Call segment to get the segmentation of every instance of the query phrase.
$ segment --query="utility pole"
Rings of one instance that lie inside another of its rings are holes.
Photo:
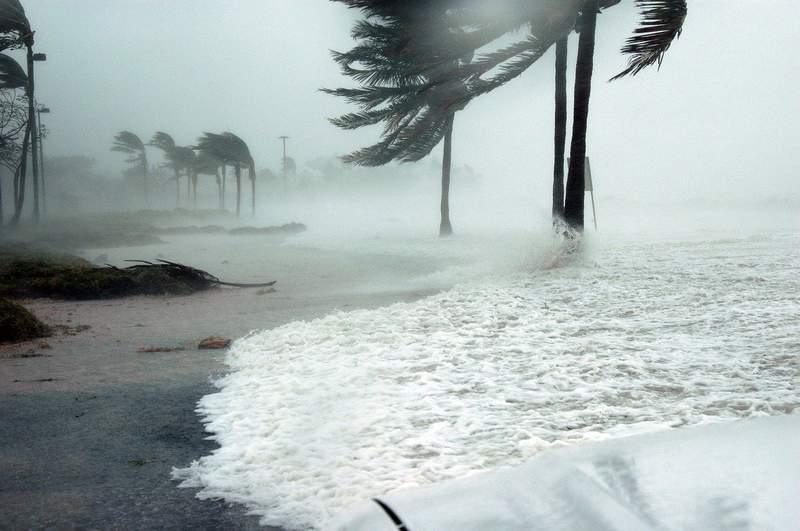
[[[287,191],[287,157],[286,142],[290,137],[285,135],[277,137],[282,141],[283,146],[282,167],[282,173],[284,189],[284,193],[288,192]]]
[[[33,175],[33,181],[34,201],[33,210],[34,222],[38,223],[40,219],[39,172],[38,128],[36,122],[36,118],[34,105],[35,99],[34,62],[46,61],[46,53],[33,53],[33,32],[26,39],[27,54],[28,78],[27,94],[29,109],[29,125],[31,132],[31,152]]]
[[[40,160],[39,168],[41,179],[42,215],[46,217],[47,209],[46,181],[45,174],[44,151],[44,139],[47,134],[47,129],[42,123],[41,114],[48,114],[51,112],[49,108],[40,104],[37,107],[38,127],[39,145],[38,143],[39,151],[38,155]]]

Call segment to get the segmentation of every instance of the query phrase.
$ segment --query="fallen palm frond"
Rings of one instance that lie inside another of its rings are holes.
[[[275,285],[275,281],[263,283],[239,283],[225,282],[205,271],[162,259],[157,262],[135,261],[134,265],[122,268],[113,266],[96,267],[82,260],[72,261],[55,260],[38,256],[10,256],[4,258],[0,255],[0,296],[15,297],[44,297],[77,300],[106,299],[137,295],[186,295],[221,286],[248,288],[263,288]]]
[[[157,263],[141,260],[127,260],[126,262],[137,264],[121,269],[110,265],[106,266],[116,270],[137,272],[146,271],[150,272],[157,271],[166,273],[170,277],[178,279],[189,284],[198,286],[198,289],[206,289],[217,286],[223,286],[247,288],[257,288],[270,287],[275,285],[278,281],[272,281],[264,283],[237,283],[225,282],[205,271],[181,264],[161,259]]]

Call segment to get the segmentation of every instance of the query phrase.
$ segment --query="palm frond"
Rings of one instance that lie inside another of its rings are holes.
[[[8,55],[0,53],[0,89],[11,89],[26,88],[28,80],[27,75],[19,63]]]
[[[32,30],[24,9],[19,0],[0,0],[0,50],[16,48],[28,43],[32,44],[33,36]]]
[[[112,151],[124,153],[130,155],[125,161],[145,169],[147,165],[147,159],[145,145],[137,135],[129,131],[120,131],[114,138],[114,142],[111,149]]]
[[[164,132],[160,131],[154,134],[149,143],[149,145],[158,148],[167,153],[175,149],[176,144],[173,138],[168,134]]]
[[[139,137],[130,131],[120,131],[114,138],[114,142],[111,150],[124,153],[137,153],[143,151],[145,148],[143,143]]]
[[[687,5],[686,0],[636,0],[636,4],[640,9],[641,21],[633,36],[628,39],[622,50],[625,55],[630,55],[629,64],[625,70],[611,79],[613,81],[629,75],[634,76],[646,68],[655,64],[661,66],[664,56],[674,41],[681,35],[684,22],[687,15]]]
[[[227,164],[242,166],[249,166],[254,162],[247,145],[241,138],[234,134],[229,132],[225,132],[220,134],[206,132],[199,138],[195,147],[197,150],[217,159]]]

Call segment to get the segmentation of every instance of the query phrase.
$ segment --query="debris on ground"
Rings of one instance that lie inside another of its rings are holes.
[[[210,336],[200,341],[198,345],[198,349],[224,349],[229,347],[232,341],[233,340],[225,338],[218,336]]]
[[[136,295],[185,295],[219,286],[263,288],[275,285],[275,281],[264,283],[233,283],[225,282],[205,271],[181,264],[161,259],[155,262],[143,261],[128,261],[134,264],[127,267],[106,266],[98,267],[82,259],[42,254],[11,254],[0,252],[0,296],[20,298],[29,297],[44,297],[74,300],[105,299]]]
[[[168,353],[177,352],[185,350],[183,347],[144,347],[137,349],[137,353]]]

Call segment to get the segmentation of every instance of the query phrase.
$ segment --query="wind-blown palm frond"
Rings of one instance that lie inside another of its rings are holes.
[[[159,149],[160,149],[166,153],[175,149],[176,144],[173,138],[169,134],[160,131],[155,133],[151,140],[148,144]]]
[[[33,34],[30,24],[26,15],[24,9],[19,0],[0,0],[0,50],[20,47],[28,42],[32,42]]]
[[[28,80],[27,75],[21,66],[12,58],[6,54],[0,53],[0,89],[17,89],[26,87]]]
[[[641,21],[633,36],[629,38],[622,50],[625,55],[630,55],[629,66],[621,73],[613,77],[612,81],[629,75],[634,76],[646,68],[655,64],[661,65],[665,54],[675,40],[681,35],[684,22],[687,15],[687,0],[635,0],[641,12]]]
[[[114,142],[111,149],[112,151],[124,153],[130,155],[126,162],[146,165],[146,156],[145,145],[137,135],[129,131],[120,131],[114,138]]]

